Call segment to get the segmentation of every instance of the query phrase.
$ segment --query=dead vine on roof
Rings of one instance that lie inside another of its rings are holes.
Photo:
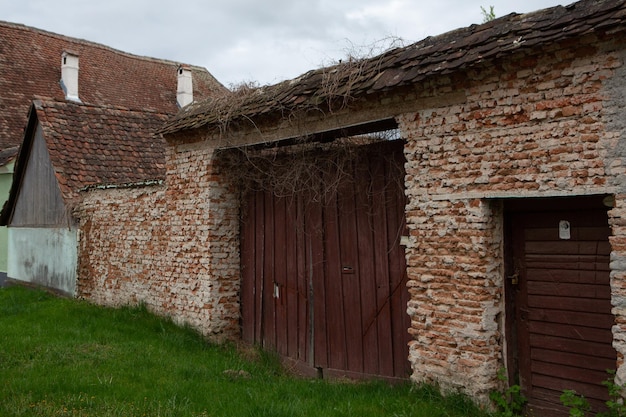
[[[354,90],[353,88],[361,82],[367,68],[371,72],[373,67],[375,73],[379,71],[382,64],[386,56],[385,53],[393,49],[404,46],[405,42],[402,38],[390,36],[368,45],[360,46],[350,42],[350,48],[347,52],[347,58],[339,60],[335,65],[320,69],[322,72],[322,78],[318,93],[319,97],[323,98],[330,113],[346,108],[354,98],[352,94]]]
[[[258,124],[267,117],[275,121],[277,117],[294,124],[299,124],[299,135],[305,137],[313,133],[306,131],[306,123],[302,123],[302,118],[316,114],[322,117],[348,108],[355,99],[355,90],[365,78],[375,75],[387,57],[381,50],[388,51],[400,42],[399,38],[390,37],[369,46],[367,50],[353,51],[347,55],[347,59],[342,59],[330,66],[311,71],[295,79],[268,86],[260,86],[255,83],[242,83],[231,87],[232,91],[214,96],[208,101],[189,106],[168,128],[172,131],[195,128],[205,125],[210,126],[227,145],[236,145],[229,142],[230,133],[237,130],[255,130],[261,134]]]
[[[397,44],[398,38],[389,38],[369,47],[365,57],[357,58],[355,53],[349,54],[348,58],[333,65],[304,75],[298,79],[264,87],[246,83],[235,86],[231,94],[214,99],[212,112],[215,122],[219,127],[219,136],[228,149],[219,151],[219,159],[222,169],[228,169],[228,178],[244,193],[251,191],[269,191],[280,197],[300,195],[318,203],[336,195],[339,185],[356,179],[355,165],[370,144],[396,139],[397,131],[374,132],[366,135],[340,138],[324,143],[312,142],[310,135],[314,133],[306,131],[308,124],[302,122],[302,115],[312,112],[318,112],[325,115],[348,108],[353,100],[353,88],[361,79],[365,68],[372,70],[372,56],[376,56],[376,65],[381,65],[385,57],[378,49]],[[229,141],[230,132],[245,123],[247,130],[252,127],[262,139],[262,133],[256,124],[267,109],[279,111],[280,116],[291,123],[298,123],[298,137],[291,146],[276,146],[261,140],[257,142],[268,146],[237,146]],[[314,90],[308,90],[309,85],[314,86]]]
[[[219,151],[219,159],[222,169],[228,170],[228,177],[243,194],[253,191],[268,191],[279,197],[302,195],[311,201],[320,202],[326,201],[336,195],[340,185],[357,181],[356,163],[365,153],[370,145],[395,139],[396,131],[385,131],[367,135],[338,139],[328,143],[310,143],[304,142],[289,146],[267,148],[263,149],[237,148]]]

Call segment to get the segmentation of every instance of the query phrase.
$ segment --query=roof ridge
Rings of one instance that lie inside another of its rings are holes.
[[[57,107],[57,105],[70,106],[99,109],[124,111],[136,113],[146,113],[171,117],[173,113],[161,112],[151,108],[132,108],[124,106],[109,104],[97,104],[81,102],[76,102],[69,100],[65,100],[56,98],[39,96],[35,95],[33,98],[33,102],[38,108],[42,109],[46,107]]]
[[[260,88],[257,95],[254,90],[232,100],[219,100],[208,98],[178,113],[159,130],[164,135],[208,125],[224,125],[236,119],[244,120],[271,114],[284,115],[287,111],[336,105],[344,109],[348,107],[350,101],[375,93],[380,93],[419,82],[428,77],[456,72],[488,60],[496,59],[519,50],[531,50],[541,45],[564,40],[594,32],[599,33],[611,30],[623,30],[626,19],[626,0],[581,0],[566,6],[556,6],[522,14],[512,13],[482,24],[476,24],[452,30],[436,36],[430,36],[409,45],[392,49],[375,56],[315,69],[293,79]]]
[[[123,51],[119,49],[108,46],[102,43],[91,41],[85,39],[73,37],[42,29],[20,23],[6,21],[0,20],[0,26],[12,28],[20,30],[25,30],[41,34],[42,36],[47,36],[80,44],[91,47],[97,47],[126,57],[164,64],[179,65],[185,65],[196,69],[200,69],[208,72],[208,69],[204,67],[183,62],[135,54]]]

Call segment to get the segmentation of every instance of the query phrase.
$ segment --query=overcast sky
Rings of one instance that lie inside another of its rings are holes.
[[[331,64],[351,54],[359,57],[382,51],[393,40],[406,44],[483,21],[481,6],[488,10],[492,4],[497,17],[514,12],[524,13],[558,5],[571,4],[572,0],[240,0],[0,0],[0,20],[23,24],[57,33],[100,43],[127,52],[206,67],[220,82],[229,87],[245,82],[257,82],[262,85],[293,78],[309,70]]]

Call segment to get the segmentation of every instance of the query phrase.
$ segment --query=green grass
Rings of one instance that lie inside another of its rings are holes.
[[[168,320],[154,316],[143,308],[102,308],[82,301],[59,298],[42,291],[16,287],[0,289],[0,416],[259,416],[398,416],[487,416],[462,395],[443,397],[432,387],[417,387],[410,384],[393,386],[380,382],[362,383],[325,381],[293,377],[284,372],[276,356],[263,352],[237,349],[233,346],[207,344],[195,331],[177,326]]]

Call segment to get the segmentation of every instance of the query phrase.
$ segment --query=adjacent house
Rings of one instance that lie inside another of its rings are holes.
[[[606,368],[617,370],[616,383],[625,383],[626,258],[624,150],[626,94],[626,3],[622,0],[587,0],[523,15],[513,14],[427,39],[377,56],[311,71],[294,80],[187,106],[161,129],[167,143],[165,184],[151,189],[89,189],[82,193],[77,215],[79,227],[78,294],[105,304],[143,302],[152,309],[195,326],[213,339],[240,339],[271,348],[317,375],[377,376],[435,383],[488,402],[488,392],[501,386],[497,370],[506,368],[510,384],[519,383],[535,415],[565,415],[558,398],[563,389],[576,389],[599,410],[606,398]]]
[[[53,288],[67,294],[75,294],[76,285],[78,230],[73,212],[79,190],[89,186],[110,186],[123,184],[141,186],[162,181],[164,176],[163,140],[153,132],[169,118],[166,114],[115,107],[96,106],[68,101],[47,101],[35,99],[31,108],[24,141],[18,158],[12,191],[8,201],[6,217],[9,228],[9,277]]]
[[[4,93],[0,96],[0,145],[8,150],[17,145],[21,145],[15,164],[14,180],[2,216],[2,223],[8,226],[7,245],[0,248],[4,254],[8,250],[8,278],[47,286],[68,294],[75,294],[79,232],[72,213],[79,190],[85,187],[98,185],[141,184],[162,181],[164,176],[164,154],[162,137],[153,133],[167,118],[194,100],[224,93],[225,89],[206,69],[157,59],[132,55],[101,45],[7,22],[0,22],[0,34],[3,44],[0,62],[0,87]]]

